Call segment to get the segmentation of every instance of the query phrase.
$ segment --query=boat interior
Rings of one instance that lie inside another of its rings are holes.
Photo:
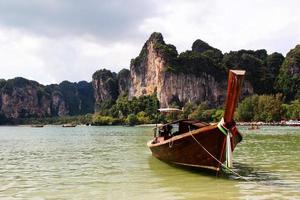
[[[210,125],[209,123],[203,122],[196,120],[190,120],[182,119],[184,120],[179,120],[168,123],[161,125],[157,126],[154,130],[155,130],[154,134],[154,139],[152,142],[153,144],[158,143],[159,143],[172,137],[178,135],[191,131]]]

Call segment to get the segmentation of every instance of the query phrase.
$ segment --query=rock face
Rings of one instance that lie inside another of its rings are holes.
[[[164,70],[166,65],[166,61],[154,48],[154,44],[159,44],[164,42],[161,34],[157,33],[153,33],[149,39],[145,44],[139,56],[131,61],[130,71],[131,73],[130,97],[136,96],[138,97],[142,95],[149,95],[154,93],[161,94],[161,91],[164,84],[165,78],[165,74]],[[161,98],[158,99],[161,100]]]
[[[107,102],[109,105],[113,101],[117,99],[118,95],[118,89],[117,74],[105,69],[104,69],[96,71],[93,75],[93,80],[92,82],[94,90],[95,106],[95,110],[96,112],[103,102]]]
[[[65,102],[61,93],[57,91],[54,91],[51,96],[52,97],[51,112],[52,116],[64,116],[69,114],[69,112],[66,107]]]
[[[40,117],[51,116],[51,110],[50,108],[51,98],[49,94],[45,93],[37,82],[31,81],[21,78],[16,78],[8,81],[3,87],[1,94],[1,100],[2,104],[1,107],[1,111],[5,116],[7,118],[19,118],[36,117]]]
[[[113,103],[120,95],[124,96],[128,95],[131,83],[130,75],[130,71],[127,69],[123,69],[117,74],[106,69],[96,71],[93,75],[93,80],[92,82],[94,91],[95,105],[95,109],[96,113],[100,108],[106,107],[113,104]]]
[[[77,83],[76,86],[78,93],[77,92],[79,99],[79,106],[78,104],[79,110],[79,114],[93,113],[94,111],[94,106],[95,102],[94,95],[94,90],[93,86],[91,82],[81,81]]]
[[[124,96],[129,94],[130,84],[130,71],[127,69],[123,69],[118,73],[117,77],[118,85],[118,91],[119,95],[120,95]]]
[[[58,85],[54,84],[45,86],[33,81],[18,77],[18,78],[7,80],[0,80],[0,115],[8,119],[26,118],[35,117],[35,118],[46,117],[73,115],[92,113],[94,108],[94,100],[92,84],[84,81],[77,83],[73,83],[65,81]]]
[[[131,73],[131,78],[130,97],[146,95],[150,95],[156,93],[162,107],[168,106],[174,102],[179,102],[182,104],[189,102],[199,103],[200,102],[206,102],[212,106],[218,106],[223,104],[225,100],[225,94],[227,81],[225,75],[220,79],[218,79],[210,73],[198,71],[194,74],[181,72],[173,72],[168,70],[175,62],[180,63],[182,62],[176,58],[171,58],[164,54],[164,49],[170,46],[166,45],[161,34],[159,33],[153,33],[149,39],[145,44],[139,56],[131,61],[130,71]],[[202,40],[199,44],[194,44],[193,48],[197,51],[201,52],[213,49],[207,44],[203,45]],[[243,92],[253,94],[253,90],[250,84],[247,84]],[[172,50],[174,55],[176,55],[177,51]],[[162,52],[159,48],[163,48]]]

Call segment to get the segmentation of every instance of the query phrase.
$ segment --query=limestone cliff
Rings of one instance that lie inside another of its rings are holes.
[[[51,112],[52,116],[65,116],[69,114],[69,110],[66,109],[66,105],[65,102],[61,93],[57,91],[55,91],[52,93],[51,100],[52,98],[51,107]]]
[[[121,96],[127,95],[129,94],[130,84],[130,71],[127,69],[123,69],[118,73],[117,77],[118,85],[118,91],[119,95],[123,95]]]
[[[153,33],[143,47],[139,56],[131,61],[130,71],[131,73],[131,78],[130,97],[137,96],[148,95],[156,93],[162,107],[168,106],[173,102],[179,102],[182,104],[189,102],[199,103],[200,102],[206,102],[212,106],[218,106],[223,104],[225,100],[225,96],[227,80],[225,70],[223,72],[216,67],[213,60],[208,60],[207,57],[201,54],[210,51],[217,51],[216,49],[212,48],[208,45],[202,48],[197,44],[193,45],[193,51],[184,52],[178,56],[176,49],[173,45],[165,44],[162,35],[159,33]],[[249,83],[247,83],[243,93],[253,93],[253,89]],[[181,59],[185,56],[188,56],[188,59]],[[196,65],[194,60],[188,60],[193,59],[196,57]],[[194,67],[193,69],[189,69],[189,67]],[[217,53],[220,53],[219,49]]]
[[[104,69],[96,71],[93,75],[93,80],[92,82],[94,90],[95,106],[95,111],[97,111],[101,105],[101,104],[105,103],[109,104],[118,98],[118,88],[117,77],[116,73],[114,73],[108,70]]]
[[[1,94],[1,100],[2,104],[1,107],[1,111],[5,116],[7,118],[19,118],[36,117],[40,117],[51,116],[51,110],[50,108],[51,98],[48,94],[44,92],[38,83],[34,81],[30,81],[23,78],[16,78],[7,81],[5,85],[2,87]]]
[[[64,116],[69,114],[69,111],[66,106],[66,103],[60,88],[57,84],[50,84],[52,85],[48,85],[45,87],[45,91],[50,95],[51,102],[50,106],[51,112],[51,116]]]
[[[33,81],[18,77],[13,79],[6,80],[0,80],[0,115],[8,119],[28,118],[33,117],[35,118],[46,117],[73,115],[92,113],[94,108],[94,100],[92,84],[84,81],[77,83],[73,83],[65,81],[58,85],[54,84],[45,86]]]

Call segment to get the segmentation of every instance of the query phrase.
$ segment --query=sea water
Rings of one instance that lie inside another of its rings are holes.
[[[59,126],[46,126],[42,128],[37,128],[22,126],[1,126],[0,131],[0,199],[129,199],[162,199],[166,200],[187,199],[300,199],[300,128],[292,127],[262,127],[258,130],[248,130],[248,127],[239,127],[240,131],[244,133],[244,139],[236,148],[234,154],[234,171],[246,179],[240,179],[237,175],[228,174],[217,176],[196,171],[190,171],[172,166],[164,163],[151,156],[151,153],[145,143],[152,138],[153,132],[151,127],[133,127],[111,126],[94,127],[80,126],[72,128],[63,128]]]

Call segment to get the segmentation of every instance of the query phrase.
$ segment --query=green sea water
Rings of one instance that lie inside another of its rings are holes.
[[[240,127],[240,131],[245,134],[243,141],[238,145],[234,153],[234,171],[246,177],[248,181],[238,179],[238,177],[230,174],[219,177],[198,172],[177,168],[164,163],[152,157],[145,143],[152,137],[151,127],[128,127],[114,126],[92,127],[78,126],[74,128],[64,128],[57,126],[46,126],[42,128],[1,126],[0,131],[0,199],[125,199],[140,199],[144,200],[151,199],[169,200],[184,199],[300,199],[300,128],[292,127],[264,127],[253,132],[244,127]]]

